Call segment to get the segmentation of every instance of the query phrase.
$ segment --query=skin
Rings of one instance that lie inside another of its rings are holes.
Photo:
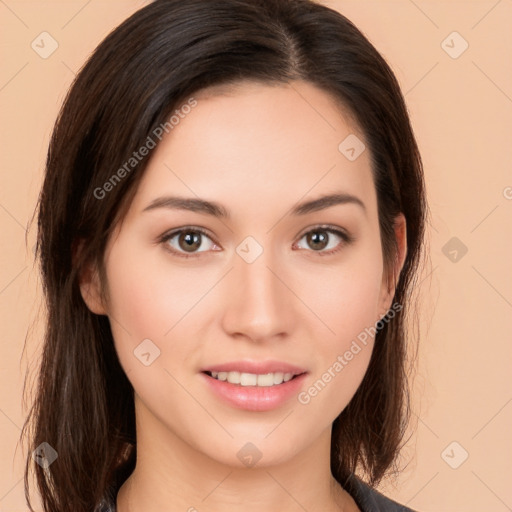
[[[307,82],[275,86],[243,83],[225,93],[206,91],[194,95],[198,104],[157,146],[127,214],[110,239],[105,254],[108,301],[102,301],[97,271],[90,267],[81,280],[82,296],[93,313],[109,315],[119,360],[135,390],[137,438],[137,467],[118,493],[118,512],[204,511],[215,512],[238,511],[242,500],[245,511],[358,511],[354,501],[331,476],[329,461],[332,422],[347,405],[365,376],[373,346],[373,338],[306,406],[293,397],[276,410],[257,412],[236,409],[214,396],[198,372],[207,365],[243,359],[287,361],[308,370],[304,391],[319,379],[365,328],[373,326],[391,306],[394,290],[383,265],[376,196],[367,149],[354,161],[349,161],[337,148],[350,133],[365,141],[357,125],[337,107],[329,95]],[[215,200],[230,211],[231,219],[221,219],[201,213],[163,208],[142,211],[155,199],[166,194]],[[296,203],[334,192],[346,192],[362,199],[365,209],[348,202],[305,215],[293,216],[288,213]],[[170,253],[167,246],[188,255],[178,236],[167,242],[159,242],[160,235],[181,227],[201,227],[211,233],[188,259]],[[330,240],[327,248],[316,248],[304,235],[325,222],[349,232],[356,240],[347,244],[338,235],[320,230]],[[150,339],[162,353],[150,366],[144,366],[132,352],[145,339]],[[263,247],[263,254],[248,264],[235,250],[250,235]],[[395,270],[398,276],[405,258],[405,219],[400,215],[394,227],[399,249]],[[254,444],[263,456],[254,467],[245,467],[236,454],[248,441]],[[318,254],[338,248],[338,252],[328,255]]]

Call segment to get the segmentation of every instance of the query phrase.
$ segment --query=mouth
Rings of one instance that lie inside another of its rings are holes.
[[[250,373],[235,371],[225,372],[227,371],[204,371],[203,373],[214,379],[243,387],[253,386],[256,387],[269,387],[278,386],[302,375],[307,372],[294,373],[292,372],[271,372],[263,374]]]
[[[254,361],[237,361],[239,362],[226,363],[202,369],[200,373],[208,389],[222,402],[236,408],[256,412],[270,411],[282,407],[298,394],[305,384],[308,371],[300,367],[277,361],[258,362]]]

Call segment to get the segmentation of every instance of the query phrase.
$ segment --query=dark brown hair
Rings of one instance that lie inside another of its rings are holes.
[[[40,261],[47,312],[47,320],[36,396],[23,428],[22,437],[28,434],[30,452],[46,441],[59,455],[47,471],[28,456],[25,471],[25,494],[31,510],[28,478],[33,467],[45,512],[91,512],[112,485],[123,483],[135,466],[136,446],[133,391],[115,351],[108,317],[92,314],[82,299],[77,278],[85,263],[94,262],[104,276],[103,255],[107,240],[129,206],[150,157],[145,158],[100,200],[95,192],[142,146],[155,128],[165,123],[182,102],[204,88],[250,81],[265,84],[283,84],[300,78],[330,94],[358,123],[370,152],[377,199],[383,253],[386,267],[391,269],[397,255],[393,226],[395,216],[401,211],[407,220],[407,256],[396,286],[394,301],[404,307],[377,332],[369,368],[355,396],[332,424],[331,472],[342,485],[356,470],[364,472],[369,483],[375,485],[392,467],[403,439],[409,411],[406,365],[406,319],[409,313],[409,298],[420,260],[427,209],[421,160],[399,85],[389,66],[363,34],[341,13],[309,0],[156,0],[131,16],[105,38],[79,72],[63,104],[50,141],[43,187],[39,198],[37,254]],[[86,241],[75,260],[74,256],[78,241]]]

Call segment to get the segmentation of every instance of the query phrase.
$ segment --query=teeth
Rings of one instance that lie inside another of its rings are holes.
[[[273,386],[274,384],[273,379],[274,381],[274,375],[271,373],[267,374],[257,376],[257,385],[259,386],[266,387]]]
[[[227,380],[231,383],[236,384],[240,384],[241,380],[241,376],[240,372],[232,371],[234,372],[229,372],[228,371],[226,380]]]
[[[246,373],[241,373],[240,376],[240,384],[243,386],[256,386],[258,383],[258,375],[254,374]]]
[[[278,384],[282,383],[284,379],[283,380],[284,375],[282,372],[278,372],[273,374],[273,384]]]
[[[280,372],[263,374],[259,374],[243,373],[235,371],[230,372],[211,372],[212,377],[222,381],[226,381],[232,384],[238,384],[242,386],[253,386],[268,387],[281,384],[292,379],[294,375],[293,373],[284,373]]]

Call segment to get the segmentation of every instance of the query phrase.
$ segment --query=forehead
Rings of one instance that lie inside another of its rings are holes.
[[[193,95],[195,106],[177,112],[173,126],[154,150],[150,162],[134,199],[134,206],[139,212],[158,194],[166,193],[207,198],[231,205],[230,209],[245,208],[254,212],[275,203],[295,203],[302,198],[318,195],[335,190],[370,197],[373,193],[373,182],[368,151],[364,151],[357,159],[350,161],[340,149],[340,144],[350,136],[364,142],[364,136],[349,114],[326,92],[306,82],[273,85],[249,83],[207,89]]]

